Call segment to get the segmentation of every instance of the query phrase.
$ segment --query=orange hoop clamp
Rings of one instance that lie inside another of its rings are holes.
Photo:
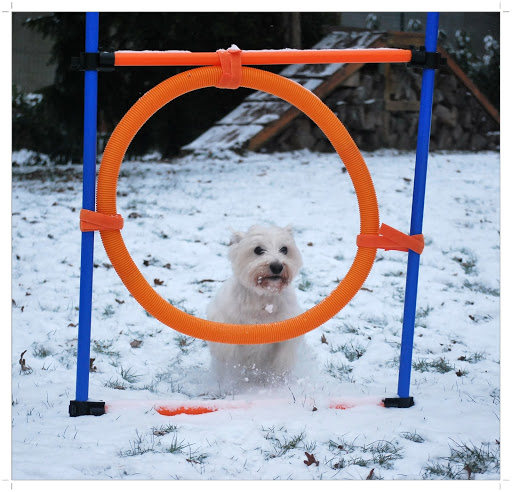
[[[237,47],[233,46],[227,50],[222,49],[217,51],[219,57],[222,70],[222,75],[216,86],[218,88],[235,89],[239,88],[242,79],[241,50]]]
[[[385,224],[382,224],[379,231],[379,235],[358,235],[357,240],[357,245],[361,247],[374,247],[383,249],[387,251],[391,250],[407,252],[411,250],[419,254],[423,253],[424,245],[424,238],[422,234],[420,234],[409,236]]]
[[[108,215],[85,209],[80,210],[80,230],[83,232],[106,230],[119,230],[123,228],[124,221],[121,215],[117,214],[113,215]]]
[[[234,344],[250,344],[273,343],[297,337],[317,328],[338,313],[357,293],[365,281],[373,265],[376,255],[376,247],[358,247],[354,262],[344,278],[332,292],[319,303],[299,316],[284,321],[265,324],[233,324],[213,322],[196,317],[177,309],[159,295],[146,280],[130,256],[119,230],[113,231],[101,230],[100,234],[109,259],[126,287],[143,308],[164,324],[186,335],[209,341]],[[241,67],[241,86],[273,94],[295,106],[313,120],[327,136],[342,160],[352,180],[358,200],[361,234],[376,235],[379,229],[379,214],[377,200],[372,180],[365,162],[356,145],[343,125],[330,109],[314,94],[297,83],[278,75],[254,68]],[[133,105],[116,127],[105,149],[99,172],[97,190],[97,212],[109,215],[117,215],[116,206],[117,180],[124,155],[131,141],[139,130],[152,115],[167,103],[188,92],[217,85],[224,72],[219,66],[209,66],[190,70],[171,77],[150,90]]]

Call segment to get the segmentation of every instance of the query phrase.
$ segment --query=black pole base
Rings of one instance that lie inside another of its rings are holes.
[[[389,408],[409,408],[414,405],[414,401],[413,397],[399,397],[395,398],[386,398],[382,400],[384,404],[384,407]]]
[[[99,416],[105,414],[105,402],[99,401],[83,401],[71,400],[69,406],[69,413],[71,417],[74,417],[88,415]]]

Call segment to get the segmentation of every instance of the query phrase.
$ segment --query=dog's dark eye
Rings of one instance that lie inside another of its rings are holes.
[[[254,249],[254,253],[257,255],[261,255],[263,254],[265,250],[259,246]]]
[[[288,248],[285,246],[284,246],[280,249],[280,253],[284,254],[285,256],[288,252]]]

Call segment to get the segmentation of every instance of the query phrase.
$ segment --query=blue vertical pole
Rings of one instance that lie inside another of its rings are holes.
[[[88,401],[90,354],[92,298],[93,265],[94,232],[82,232],[81,255],[80,294],[77,360],[76,401]],[[83,174],[83,200],[82,205],[84,209],[95,210],[96,147],[97,127],[97,104],[98,74],[96,70],[85,70],[84,121]],[[85,52],[98,52],[99,22],[99,12],[86,13],[86,29]]]
[[[430,138],[435,69],[424,68],[423,72],[419,115],[415,170],[410,235],[421,234],[422,230],[428,157]],[[411,373],[413,344],[420,257],[417,253],[409,251],[406,284],[399,374],[398,385],[398,397],[403,398],[409,397]],[[439,13],[428,13],[426,26],[425,43],[426,52],[437,52],[437,45],[439,18]]]

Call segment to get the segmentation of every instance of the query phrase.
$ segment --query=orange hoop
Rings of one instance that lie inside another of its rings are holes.
[[[358,247],[354,261],[347,274],[331,294],[316,305],[299,316],[276,323],[243,325],[212,322],[185,313],[171,305],[154,290],[142,275],[129,254],[119,230],[101,230],[100,234],[109,259],[125,286],[144,309],[164,324],[184,334],[209,341],[234,344],[250,344],[273,343],[297,337],[317,328],[338,313],[357,293],[365,281],[373,265],[376,254],[376,247]],[[276,74],[254,68],[242,67],[242,79],[241,86],[273,94],[295,106],[313,120],[322,130],[329,139],[342,160],[353,182],[359,206],[361,234],[379,234],[379,211],[373,183],[365,162],[356,145],[341,122],[319,98],[299,84]],[[188,92],[217,85],[223,73],[220,67],[210,66],[193,69],[171,77],[156,86],[139,99],[125,115],[115,129],[105,149],[99,172],[97,191],[97,212],[109,215],[117,215],[116,204],[117,182],[122,161],[127,148],[138,131],[153,114],[170,101]]]

